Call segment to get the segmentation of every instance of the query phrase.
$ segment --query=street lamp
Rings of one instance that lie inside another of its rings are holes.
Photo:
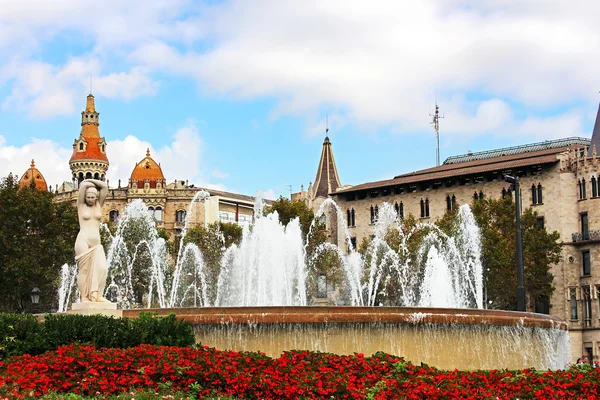
[[[31,292],[31,302],[36,310],[39,303],[41,291],[40,290],[38,287],[34,287],[32,291]]]
[[[525,302],[524,276],[523,265],[523,249],[521,229],[521,200],[519,180],[518,176],[503,175],[505,182],[511,183],[514,188],[515,195],[516,229],[516,255],[517,277],[517,311],[526,311]]]

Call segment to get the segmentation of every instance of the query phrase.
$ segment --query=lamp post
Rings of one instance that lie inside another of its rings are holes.
[[[40,290],[38,287],[34,287],[31,292],[31,301],[33,305],[34,310],[38,310],[37,309],[39,303],[41,291]]]
[[[517,311],[526,311],[525,302],[524,276],[523,265],[523,249],[521,229],[521,198],[519,180],[518,176],[504,175],[504,181],[511,183],[514,188],[515,195],[516,231],[516,256],[517,278]]]

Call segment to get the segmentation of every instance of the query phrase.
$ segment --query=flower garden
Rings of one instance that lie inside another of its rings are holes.
[[[237,398],[281,399],[364,399],[415,399],[460,398],[537,399],[600,398],[600,370],[589,367],[574,367],[563,371],[509,370],[485,371],[444,371],[425,365],[414,365],[398,357],[380,353],[367,357],[361,354],[348,356],[300,351],[287,352],[275,360],[260,353],[222,351],[205,347],[185,347],[142,345],[126,349],[112,348],[99,349],[92,346],[69,345],[35,356],[27,355],[17,356],[0,363],[0,393],[3,398],[19,398],[41,396],[50,393],[73,393],[83,395],[112,395],[134,391],[181,392],[198,398],[223,396]]]
[[[600,399],[600,370],[587,365],[556,371],[512,370],[447,371],[424,365],[415,365],[399,357],[383,353],[368,356],[357,354],[347,356],[307,351],[289,351],[275,359],[261,353],[226,351],[195,345],[192,327],[172,316],[161,318],[145,315],[136,320],[118,319],[99,316],[47,315],[45,324],[30,316],[0,314],[0,399],[43,397],[47,399],[113,398],[117,399],[180,398],[240,399],[444,399],[461,398],[484,399]]]

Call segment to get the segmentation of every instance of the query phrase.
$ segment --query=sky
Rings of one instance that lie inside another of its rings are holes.
[[[597,24],[600,2],[593,0],[380,0],[252,0],[226,1],[150,0],[145,1],[1,0],[0,15],[0,176],[25,173],[32,158],[51,186],[70,180],[69,160],[74,140],[79,136],[82,110],[91,87],[100,116],[100,132],[107,140],[110,185],[127,181],[136,162],[144,158],[147,147],[162,166],[167,182],[186,179],[195,185],[253,195],[260,189],[268,199],[296,192],[314,180],[327,124],[342,185],[353,185],[382,179],[436,165],[436,137],[430,121],[436,102],[440,108],[440,151],[442,161],[452,155],[568,137],[590,137],[600,98],[600,29]]]

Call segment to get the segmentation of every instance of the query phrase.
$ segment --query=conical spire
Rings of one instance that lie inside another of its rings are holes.
[[[332,146],[329,137],[326,135],[323,145],[322,152],[317,172],[315,181],[312,187],[311,195],[312,199],[319,197],[327,197],[329,193],[334,192],[337,188],[341,186],[340,180],[338,174],[336,165],[332,150]]]
[[[87,97],[86,108],[86,112],[95,112],[95,107],[94,96],[90,93]]]
[[[590,146],[588,150],[588,157],[592,157],[592,150],[595,146],[596,149],[600,149],[600,104],[599,106],[594,126],[592,134]]]

